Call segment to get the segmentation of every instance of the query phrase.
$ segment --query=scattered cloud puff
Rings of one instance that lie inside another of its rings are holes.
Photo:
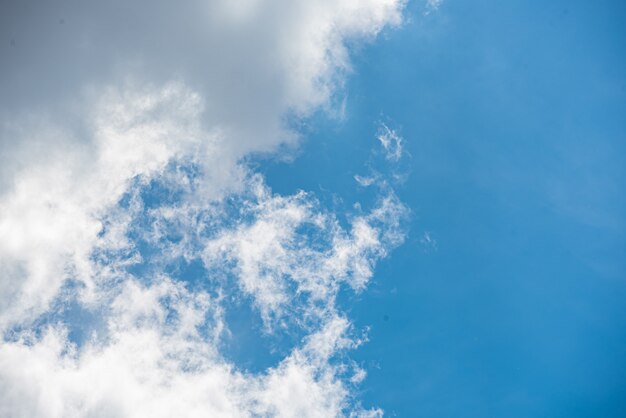
[[[377,138],[383,147],[385,151],[387,159],[393,161],[399,161],[403,154],[403,139],[395,130],[391,129],[385,124],[381,122],[378,133]]]
[[[32,100],[13,113],[5,102],[1,102],[0,237],[0,416],[149,416],[278,416],[283,417],[382,416],[380,409],[362,410],[352,388],[366,373],[340,355],[364,341],[335,302],[340,288],[362,291],[371,277],[376,262],[404,240],[405,206],[387,189],[369,212],[352,214],[344,224],[305,191],[288,196],[277,195],[241,161],[251,153],[272,151],[298,137],[284,121],[292,116],[303,118],[327,103],[349,67],[346,40],[374,37],[384,26],[398,24],[403,3],[395,0],[357,2],[348,1],[263,2],[259,1],[196,3],[173,10],[163,1],[146,8],[141,37],[124,29],[115,35],[105,30],[114,18],[110,6],[73,7],[66,26],[82,20],[90,29],[65,46],[79,58],[95,48],[125,76],[120,79],[102,69],[84,72],[77,66],[74,85],[63,85],[68,95],[52,110],[35,90],[24,94]],[[233,297],[251,301],[269,336],[290,328],[303,335],[275,365],[255,374],[239,369],[222,350],[229,327],[225,314]],[[378,137],[392,159],[402,154],[402,140],[389,128]],[[179,64],[180,81],[163,81],[159,71],[175,71],[171,63]],[[179,273],[176,267],[194,262],[202,266],[199,274]],[[203,57],[178,52],[183,38]],[[164,40],[162,49],[149,46],[153,39]],[[92,84],[92,77],[107,79],[108,83]],[[136,55],[145,60],[138,64],[128,58]]]
[[[430,14],[434,12],[439,11],[438,10],[443,2],[443,0],[427,0],[426,3],[426,9],[424,13],[426,15]]]
[[[374,175],[368,176],[355,175],[354,178],[359,185],[363,187],[368,187],[376,183],[378,179],[378,176]]]
[[[263,187],[257,187],[256,206],[244,208],[244,215],[252,215],[252,221],[241,224],[234,230],[221,233],[206,244],[203,254],[204,263],[211,269],[234,266],[243,291],[254,298],[265,319],[275,315],[281,316],[284,306],[300,294],[300,306],[290,307],[307,310],[307,315],[325,316],[340,284],[344,283],[356,290],[362,290],[373,273],[372,268],[375,260],[386,255],[387,249],[400,243],[402,238],[398,225],[406,210],[394,195],[385,196],[371,214],[353,217],[349,231],[344,230],[333,215],[316,210],[317,204],[304,193],[286,197],[277,196],[269,197],[269,191]],[[322,311],[316,306],[320,303],[326,304]]]
[[[410,156],[404,148],[405,142],[403,138],[398,134],[396,130],[392,129],[386,124],[381,122],[375,136],[376,139],[382,148],[382,154],[387,163],[381,166],[379,159],[381,152],[377,151],[372,152],[370,160],[368,163],[369,172],[366,176],[358,174],[353,176],[358,185],[365,188],[375,185],[382,190],[390,188],[390,184],[403,184],[409,176],[410,171],[406,165],[406,156]]]

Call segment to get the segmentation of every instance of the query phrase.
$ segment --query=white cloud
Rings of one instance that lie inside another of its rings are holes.
[[[275,196],[260,183],[249,188],[256,191],[253,204],[244,206],[243,217],[251,217],[250,221],[240,224],[233,230],[227,230],[204,243],[203,259],[209,269],[214,269],[224,265],[230,268],[233,264],[242,290],[254,298],[266,321],[275,316],[282,316],[284,307],[298,295],[303,308],[307,309],[307,315],[315,314],[314,305],[321,300],[327,307],[316,314],[323,317],[334,309],[333,300],[339,285],[344,283],[356,290],[362,289],[372,275],[372,265],[377,259],[386,255],[387,249],[399,244],[402,239],[400,223],[407,209],[392,195],[381,200],[380,205],[369,214],[353,217],[349,231],[342,228],[333,214],[320,212],[317,203],[304,192],[289,197]]]
[[[76,148],[63,147],[51,150],[50,158],[33,166],[25,167],[14,174],[14,186],[0,197],[0,257],[9,272],[2,275],[0,324],[4,325],[36,315],[45,309],[66,278],[74,277],[90,286],[94,273],[89,258],[94,247],[102,243],[98,236],[102,228],[102,217],[119,201],[134,177],[148,178],[160,174],[171,159],[193,150],[198,156],[216,142],[215,136],[201,131],[198,126],[197,116],[201,108],[199,97],[179,85],[169,85],[159,91],[146,93],[126,93],[122,95],[113,91],[107,92],[96,105],[96,109],[86,122],[90,137],[87,142]],[[47,136],[46,127],[32,135]],[[50,142],[53,146],[56,142],[53,137]],[[110,241],[107,245],[120,245]]]
[[[43,417],[96,416],[168,417],[175,416],[244,416],[317,417],[336,416],[352,411],[368,416],[372,411],[353,410],[350,403],[350,376],[343,380],[344,367],[330,361],[337,353],[359,344],[359,340],[349,336],[349,320],[340,316],[330,307],[319,325],[277,365],[260,374],[242,373],[222,357],[218,349],[220,337],[224,326],[221,301],[203,292],[190,292],[184,285],[163,277],[146,286],[132,278],[117,286],[117,293],[107,309],[107,326],[104,335],[94,336],[80,348],[68,341],[67,332],[61,325],[54,325],[44,331],[40,339],[24,332],[16,341],[6,341],[0,348],[0,413],[4,416],[39,416]],[[204,333],[202,326],[208,323],[210,332]],[[362,376],[363,371],[356,369],[354,373]]]
[[[87,341],[77,346],[67,337],[72,325],[53,321],[43,328],[13,332],[0,349],[0,414],[8,416],[32,415],[46,417],[85,416],[238,416],[325,417],[352,413],[369,417],[377,411],[363,411],[351,404],[351,385],[363,379],[363,371],[337,361],[336,355],[359,344],[362,338],[351,335],[349,320],[340,314],[333,299],[341,282],[360,290],[371,275],[374,262],[403,239],[400,223],[405,210],[393,195],[385,197],[369,214],[354,216],[350,230],[344,230],[330,213],[324,212],[313,198],[303,193],[285,197],[272,194],[257,175],[249,179],[242,196],[232,195],[237,215],[228,214],[218,201],[206,206],[185,199],[152,210],[137,201],[125,217],[113,216],[105,221],[113,231],[127,230],[125,246],[136,252],[138,244],[130,236],[153,239],[152,245],[166,245],[162,235],[173,226],[188,237],[179,241],[180,250],[172,257],[202,258],[207,264],[206,284],[212,294],[201,290],[191,291],[189,283],[172,279],[164,273],[135,276],[125,269],[127,252],[115,253],[119,245],[112,245],[113,254],[102,266],[97,263],[90,265],[102,276],[110,276],[104,267],[113,269],[114,277],[96,277],[93,283],[96,301],[84,306],[98,311],[104,327],[94,326]],[[242,294],[251,294],[260,313],[270,318],[269,330],[276,322],[304,330],[306,336],[279,364],[259,374],[243,373],[223,357],[219,347],[228,328],[222,312],[228,307],[227,285],[220,282],[220,271],[232,276],[241,284]],[[170,255],[157,253],[148,263],[168,263]],[[183,223],[173,222],[172,213],[185,214]],[[135,224],[151,218],[157,221],[143,227]],[[178,188],[185,190],[189,181],[179,181]],[[194,218],[201,219],[199,225],[185,220]],[[132,187],[143,191],[148,186],[140,184]],[[305,225],[316,231],[299,231]]]
[[[372,275],[375,262],[402,241],[403,205],[389,192],[370,213],[357,213],[344,226],[309,194],[276,195],[240,161],[251,153],[273,151],[298,137],[284,121],[293,116],[301,118],[326,105],[350,68],[346,41],[373,37],[386,26],[400,24],[401,0],[286,1],[270,2],[193,2],[173,8],[166,2],[128,4],[128,13],[141,16],[137,30],[119,24],[115,2],[92,6],[69,4],[66,21],[80,34],[68,38],[53,31],[40,42],[51,51],[69,51],[67,58],[44,62],[45,54],[33,55],[26,71],[33,81],[32,88],[9,85],[18,72],[8,71],[1,84],[9,92],[0,103],[0,324],[4,342],[0,346],[0,415],[56,417],[79,416],[336,416],[340,415],[379,416],[380,410],[363,411],[352,398],[351,385],[363,379],[363,371],[333,358],[359,343],[348,320],[333,303],[339,286],[362,290]],[[269,332],[280,327],[295,327],[305,335],[277,365],[257,374],[242,372],[221,352],[223,339],[229,328],[223,314],[230,297],[251,297]],[[182,260],[203,262],[207,277],[199,290],[166,269]],[[95,319],[80,321],[87,334],[81,342],[72,336],[77,320],[65,314],[70,300]],[[144,195],[157,186],[169,195],[152,201]],[[240,293],[227,295],[229,279],[235,280]],[[49,97],[41,97],[41,82],[50,83]],[[27,26],[39,16],[23,16],[16,20]],[[102,60],[89,61],[90,51],[99,51]],[[140,273],[131,268],[146,265],[151,268]],[[147,255],[144,246],[157,251]],[[175,73],[180,81],[168,82]]]
[[[355,175],[354,178],[357,182],[357,183],[363,187],[368,187],[376,183],[377,179],[376,176],[367,176]]]
[[[395,130],[391,129],[383,123],[381,123],[377,137],[377,138],[383,147],[385,151],[387,159],[393,161],[399,161],[403,154],[403,139]]]

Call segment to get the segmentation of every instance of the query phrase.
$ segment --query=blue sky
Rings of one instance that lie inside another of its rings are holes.
[[[416,4],[408,5],[415,19],[356,56],[354,73],[347,87],[347,113],[345,121],[320,123],[308,139],[302,154],[293,164],[268,167],[268,183],[277,190],[316,189],[343,196],[348,204],[364,197],[352,181],[352,175],[365,172],[377,120],[391,121],[405,139],[410,178],[396,190],[413,212],[408,241],[380,265],[369,289],[350,303],[356,323],[371,326],[370,341],[355,354],[369,369],[363,390],[364,398],[398,416],[451,417],[465,416],[556,417],[622,416],[626,411],[625,397],[626,299],[625,169],[626,141],[626,64],[623,26],[626,10],[620,2],[556,2],[541,5],[530,2],[449,2],[445,2],[437,13],[421,18]],[[436,249],[419,242],[426,231],[436,242]]]
[[[0,416],[185,416],[618,417],[626,415],[626,118],[625,6],[618,2],[428,1],[208,2],[87,5],[68,0],[55,4],[9,2],[2,8],[0,131],[0,400]],[[395,157],[380,138],[401,144]]]

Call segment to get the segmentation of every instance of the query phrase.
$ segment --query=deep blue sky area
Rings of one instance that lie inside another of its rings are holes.
[[[390,417],[626,417],[626,17],[626,3],[619,1],[572,2],[478,1],[444,1],[438,11],[423,16],[423,4],[408,4],[409,21],[400,29],[387,32],[375,45],[360,46],[346,89],[346,111],[344,119],[316,116],[303,140],[303,148],[294,162],[265,162],[260,165],[274,191],[312,190],[320,199],[349,207],[358,200],[371,205],[372,193],[359,187],[352,176],[369,174],[369,169],[393,171],[376,152],[375,134],[381,121],[401,133],[408,151],[398,169],[409,177],[393,187],[412,212],[407,242],[380,263],[369,289],[345,302],[357,327],[369,327],[370,341],[352,354],[369,373],[360,390],[364,406],[380,406]],[[422,240],[426,232],[433,242]]]

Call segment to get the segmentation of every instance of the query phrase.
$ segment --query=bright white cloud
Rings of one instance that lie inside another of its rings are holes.
[[[197,118],[202,106],[199,97],[178,85],[170,85],[157,92],[120,94],[109,90],[95,106],[95,110],[85,122],[89,130],[88,142],[70,148],[52,149],[50,158],[35,165],[25,167],[14,174],[14,186],[0,197],[0,256],[7,272],[2,275],[0,324],[4,325],[35,316],[44,311],[66,278],[75,278],[90,286],[94,273],[89,258],[93,247],[104,244],[99,236],[102,229],[102,218],[119,200],[126,191],[132,179],[136,177],[147,179],[162,172],[170,159],[191,152],[198,158],[216,142],[213,135],[199,131]],[[109,233],[107,245],[123,246],[123,232],[117,242]],[[45,137],[48,131],[45,126],[31,134]],[[51,138],[50,145],[56,145],[55,138]]]
[[[241,211],[234,219],[214,207],[160,207],[153,217],[172,211],[193,212],[203,226],[192,230],[186,222],[179,232],[189,235],[178,244],[187,248],[178,254],[204,259],[208,267],[206,278],[199,278],[216,296],[204,291],[191,291],[185,281],[176,281],[164,274],[136,276],[119,272],[114,283],[104,280],[95,283],[99,310],[104,327],[94,326],[87,341],[79,346],[69,340],[67,325],[53,322],[39,331],[15,333],[0,349],[0,412],[8,416],[28,415],[58,417],[73,416],[206,416],[338,416],[351,411],[368,415],[377,411],[359,411],[350,402],[350,382],[362,379],[363,371],[350,365],[331,361],[336,354],[359,344],[361,339],[352,335],[349,322],[335,306],[336,293],[341,282],[358,289],[369,279],[373,262],[403,240],[399,225],[405,209],[393,196],[385,197],[371,213],[354,217],[350,231],[343,230],[331,215],[320,210],[314,200],[302,193],[286,197],[274,195],[254,177],[242,200],[233,206]],[[220,351],[221,341],[228,328],[223,315],[226,286],[220,282],[223,271],[240,283],[242,293],[253,296],[261,314],[290,327],[302,328],[308,335],[276,366],[260,374],[243,373],[226,360]],[[146,219],[146,208],[141,208],[130,222],[126,219],[119,220],[128,231],[136,233],[134,222]],[[317,229],[314,233],[297,232],[306,223]],[[168,263],[167,258],[158,254],[147,262]],[[166,245],[160,232],[156,231],[154,245]],[[283,321],[281,308],[290,313],[287,322]],[[168,218],[156,226],[169,229]],[[109,258],[107,266],[116,266],[116,260]],[[210,225],[221,225],[217,230],[209,230]]]
[[[343,337],[348,321],[337,317],[316,333],[312,334],[301,349],[296,350],[276,367],[261,375],[243,374],[221,360],[196,335],[164,334],[156,311],[147,323],[115,334],[105,347],[87,345],[79,355],[68,346],[62,330],[50,329],[37,344],[9,343],[0,347],[0,374],[2,385],[0,412],[5,416],[71,417],[76,416],[191,417],[202,416],[231,417],[264,416],[297,417],[307,416],[318,417],[338,416],[348,408],[348,386],[338,377],[336,369],[328,364],[328,355],[352,343]]]

